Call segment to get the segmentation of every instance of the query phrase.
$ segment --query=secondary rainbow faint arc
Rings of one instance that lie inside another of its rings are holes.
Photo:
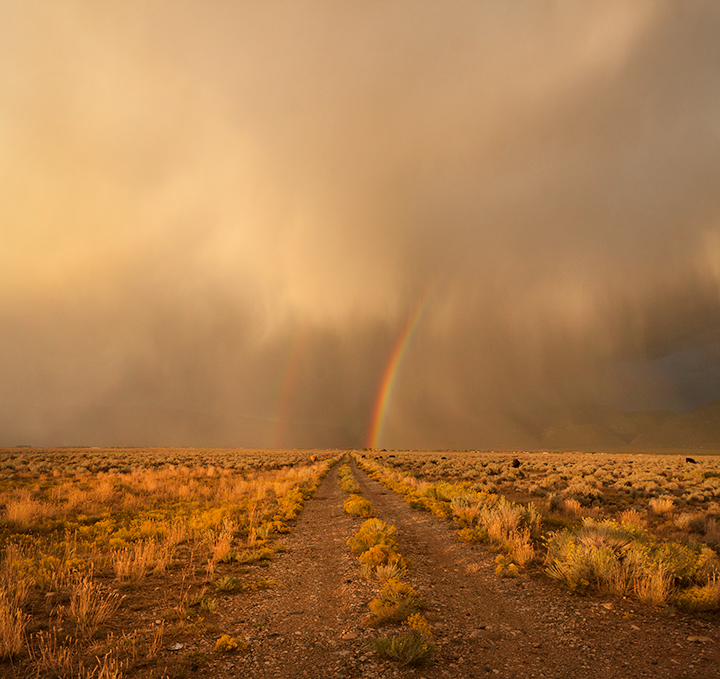
[[[278,448],[287,444],[285,438],[293,397],[299,378],[305,341],[305,336],[302,331],[298,331],[293,338],[290,345],[282,374],[282,378],[278,395],[275,420],[276,424],[272,443],[273,447]]]
[[[414,312],[409,318],[394,347],[385,369],[380,385],[374,406],[368,442],[368,448],[376,448],[381,434],[390,398],[402,361],[412,337],[418,325],[425,308],[429,296],[427,293],[418,304]]]

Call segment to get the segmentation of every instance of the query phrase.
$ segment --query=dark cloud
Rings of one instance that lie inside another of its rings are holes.
[[[720,12],[712,3],[614,2],[591,5],[517,0],[505,3],[382,2],[346,7],[332,2],[240,4],[183,2],[118,4],[29,2],[0,10],[0,158],[0,444],[62,444],[359,446],[366,443],[386,365],[409,317],[423,299],[425,308],[400,363],[380,442],[391,447],[536,445],[549,421],[581,403],[683,410],[716,396],[720,314]]]

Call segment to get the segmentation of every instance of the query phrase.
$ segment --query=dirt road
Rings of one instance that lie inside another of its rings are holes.
[[[396,526],[400,552],[414,563],[406,579],[420,592],[428,606],[426,613],[442,651],[433,665],[420,669],[402,668],[376,657],[370,641],[377,631],[362,627],[372,593],[370,585],[358,579],[356,562],[344,543],[361,522],[345,515],[341,507],[346,495],[338,487],[337,466],[326,476],[314,498],[308,501],[297,526],[285,541],[289,551],[271,562],[266,576],[277,584],[274,589],[236,598],[225,613],[235,620],[237,631],[250,640],[250,653],[213,662],[211,669],[219,676],[268,677],[426,677],[554,677],[582,678],[691,677],[715,679],[720,676],[719,625],[654,609],[635,601],[575,596],[550,581],[525,575],[515,579],[501,579],[494,575],[494,554],[484,548],[459,543],[450,523],[409,508],[402,498],[382,487],[353,465],[356,479],[380,518]]]

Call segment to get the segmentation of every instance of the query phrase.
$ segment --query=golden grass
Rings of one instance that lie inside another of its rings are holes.
[[[670,513],[673,511],[675,503],[673,498],[666,497],[664,498],[651,498],[648,504],[651,511],[658,515],[665,515]]]
[[[54,677],[73,677],[73,665],[78,654],[77,645],[77,640],[67,639],[59,642],[57,629],[53,629],[50,633],[40,632],[32,638],[29,648],[31,658],[39,676]]]
[[[77,637],[91,637],[97,630],[100,625],[110,619],[120,605],[121,600],[119,594],[113,591],[107,592],[94,582],[91,576],[86,576],[79,580],[71,590],[69,609],[70,618],[75,624]]]
[[[164,572],[170,560],[170,551],[167,546],[161,544],[154,540],[148,540],[135,543],[132,547],[121,550],[115,550],[112,554],[112,563],[116,578],[120,581],[128,581],[137,582],[143,579],[149,572],[160,573]]]
[[[12,454],[0,471],[0,657],[19,663],[18,676],[69,677],[76,679],[119,679],[153,663],[162,646],[166,623],[113,638],[112,620],[137,620],[138,597],[147,592],[159,617],[174,627],[198,623],[216,610],[219,601],[205,598],[193,607],[199,587],[227,576],[224,561],[264,562],[283,547],[274,538],[290,529],[286,523],[296,517],[332,461],[310,463],[306,453],[241,455],[223,454],[212,462],[196,463],[208,454],[178,452],[181,463],[173,462],[169,451],[105,451],[101,454],[57,451],[39,464],[25,464],[35,453]],[[265,578],[256,578],[239,584],[239,590],[262,590],[273,585]],[[124,597],[107,584],[114,578]],[[162,676],[162,667],[157,666],[149,674]],[[14,472],[12,478],[3,477],[3,470]],[[46,630],[27,635],[28,628]],[[208,563],[207,581],[202,568]]]
[[[23,650],[25,643],[25,633],[28,617],[19,607],[13,597],[9,595],[5,589],[0,589],[0,659],[12,658]]]

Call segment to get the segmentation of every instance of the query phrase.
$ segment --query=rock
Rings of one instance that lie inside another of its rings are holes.
[[[178,651],[184,648],[185,644],[178,642],[177,643],[169,645],[166,650],[173,651]]]
[[[712,639],[708,637],[702,636],[691,636],[687,637],[687,642],[698,643],[707,643],[712,641]]]
[[[613,608],[613,604],[611,603],[604,603],[603,602],[602,607],[608,610],[612,610]]]
[[[357,639],[358,635],[354,632],[350,631],[342,635],[341,639],[352,640]]]

